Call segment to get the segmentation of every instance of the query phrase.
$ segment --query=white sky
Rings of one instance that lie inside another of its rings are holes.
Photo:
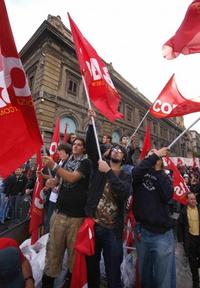
[[[64,24],[69,28],[67,13],[68,11],[76,23],[83,34],[93,46],[101,57],[108,62],[112,62],[114,68],[127,80],[150,100],[153,102],[158,96],[162,89],[174,72],[175,74],[178,87],[183,96],[190,98],[200,96],[199,74],[200,70],[200,54],[188,55],[187,56],[181,55],[177,58],[173,60],[165,60],[162,56],[162,52],[161,47],[169,38],[173,36],[181,23],[188,7],[192,0],[126,0],[122,1],[118,0],[102,0],[100,1],[90,0],[5,0],[12,28],[18,51],[22,48],[39,26],[46,19],[49,13],[55,16],[60,15]],[[200,116],[199,112],[184,116],[186,128]],[[200,121],[191,128],[197,130],[200,134]]]

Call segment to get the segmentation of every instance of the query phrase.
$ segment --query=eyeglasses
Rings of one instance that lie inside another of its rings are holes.
[[[124,152],[119,148],[112,148],[112,151],[122,153]]]

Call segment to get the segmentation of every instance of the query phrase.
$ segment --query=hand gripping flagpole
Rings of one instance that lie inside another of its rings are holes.
[[[96,127],[94,118],[93,116],[91,117],[94,133],[96,142],[99,158],[99,160],[102,160],[101,151],[100,152],[100,147],[98,139]],[[88,104],[89,109],[92,109],[90,100],[88,91],[85,80],[84,76],[82,74],[82,78],[84,86],[86,92],[86,96]]]
[[[134,137],[137,132],[145,119],[147,116],[150,110],[149,108],[146,113],[143,117],[141,121],[132,135],[131,138]]]
[[[200,120],[200,117],[198,118],[187,128],[171,143],[168,147],[170,149],[183,135],[193,126]]]

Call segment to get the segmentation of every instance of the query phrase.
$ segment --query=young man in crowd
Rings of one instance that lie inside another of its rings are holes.
[[[189,260],[190,269],[192,274],[193,288],[199,288],[199,275],[198,271],[200,260],[200,209],[197,205],[196,197],[195,194],[191,192],[187,194],[187,205],[182,209],[178,219],[178,231],[177,229],[178,237],[178,242],[182,242],[184,246],[185,253]]]
[[[176,288],[175,258],[175,245],[172,227],[172,221],[169,215],[168,208],[168,203],[173,195],[173,187],[170,179],[163,170],[163,166],[162,157],[167,155],[168,151],[167,147],[164,147],[158,150],[154,149],[150,152],[148,157],[144,159],[141,163],[134,168],[132,172],[133,182],[133,209],[134,215],[137,222],[135,229],[136,246],[139,263],[139,271],[142,288]]]
[[[46,251],[46,258],[43,279],[43,288],[51,288],[54,284],[54,278],[58,276],[61,270],[64,254],[67,247],[68,256],[67,265],[69,271],[67,283],[64,287],[70,287],[70,277],[73,271],[74,257],[74,245],[76,237],[85,215],[84,209],[86,202],[89,186],[89,180],[91,168],[90,162],[85,153],[85,141],[81,138],[76,138],[72,144],[72,154],[63,168],[53,161],[51,157],[45,156],[43,157],[44,165],[56,172],[57,175],[63,180],[60,188],[55,210],[50,221],[50,231]]]
[[[99,159],[94,135],[93,126],[89,125],[86,138],[86,147],[89,159],[91,159],[93,166],[93,168],[88,199],[85,211],[88,217],[93,217],[95,221],[95,255],[87,258],[88,268],[88,287],[93,288],[100,288],[100,266],[101,252],[103,251],[106,275],[109,288],[122,288],[120,267],[123,259],[123,249],[122,234],[123,230],[125,205],[130,194],[131,186],[131,175],[125,173],[121,167],[126,160],[127,153],[125,147],[118,144],[111,148],[108,162]],[[95,117],[95,112],[90,109],[89,116]]]

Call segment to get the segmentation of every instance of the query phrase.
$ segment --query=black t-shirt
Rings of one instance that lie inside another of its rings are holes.
[[[82,176],[80,180],[74,183],[63,182],[60,189],[58,198],[56,206],[59,212],[63,213],[71,217],[84,217],[85,215],[84,210],[86,202],[87,194],[88,194],[91,166],[90,161],[87,159],[83,159],[85,160],[82,160],[79,167],[76,171],[80,172]]]

